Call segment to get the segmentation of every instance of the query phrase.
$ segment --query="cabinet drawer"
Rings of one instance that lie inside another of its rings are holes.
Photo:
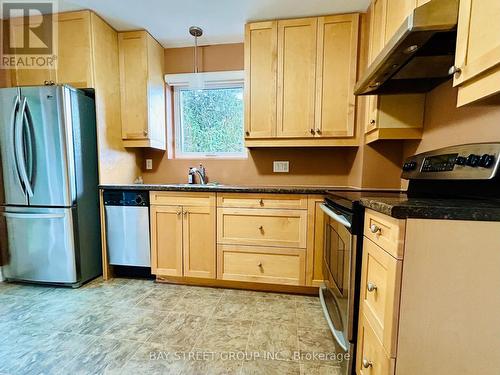
[[[300,248],[306,248],[307,218],[307,210],[275,210],[223,208],[218,208],[218,215],[217,225],[218,235],[218,243],[225,244],[272,246]]]
[[[369,322],[362,313],[359,320],[358,339],[356,362],[356,373],[360,375],[393,375],[395,368],[395,360],[388,357],[383,348],[382,344],[376,335]]]
[[[218,279],[240,281],[295,285],[304,285],[305,281],[305,251],[300,249],[290,249],[278,248],[218,245],[218,254],[217,275]]]
[[[364,238],[363,252],[360,302],[362,311],[371,324],[375,333],[381,341],[387,353],[391,357],[396,357],[397,333],[398,321],[402,264],[402,261],[394,258],[375,244],[370,239]]]
[[[166,192],[154,191],[150,193],[150,204],[153,205],[184,206],[208,207],[210,206],[215,207],[215,193],[208,193],[198,192],[194,193],[190,192],[189,193],[181,192]]]
[[[406,224],[405,220],[399,220],[391,217],[371,210],[367,210],[365,215],[364,230],[364,235],[395,257],[402,260],[404,247],[405,225]]]
[[[219,194],[217,198],[217,206],[221,207],[240,208],[264,208],[287,209],[307,209],[307,197],[300,195],[261,194],[225,194],[221,195]]]

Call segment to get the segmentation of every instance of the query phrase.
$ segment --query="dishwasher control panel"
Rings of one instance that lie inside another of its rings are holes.
[[[103,194],[104,201],[104,205],[109,206],[140,206],[149,207],[149,191],[123,190],[105,190]]]

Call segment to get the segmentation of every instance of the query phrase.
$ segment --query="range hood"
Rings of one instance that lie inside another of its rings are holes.
[[[367,69],[355,87],[355,95],[375,95],[413,93],[421,93],[429,91],[450,78],[450,69],[454,64],[459,0],[433,0],[417,8],[407,17],[402,25]]]

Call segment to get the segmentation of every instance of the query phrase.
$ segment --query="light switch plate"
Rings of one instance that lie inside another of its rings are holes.
[[[273,172],[278,173],[289,173],[289,161],[274,161],[273,164]]]
[[[146,159],[146,169],[148,170],[152,170],[153,168],[153,163],[152,159]]]

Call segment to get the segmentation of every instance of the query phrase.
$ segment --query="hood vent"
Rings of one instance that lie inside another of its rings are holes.
[[[456,41],[456,32],[458,16],[458,0],[433,0],[417,8],[406,19],[403,24],[364,73],[355,86],[355,95],[377,95],[390,94],[421,93],[429,91],[451,77],[449,71],[454,64]]]

